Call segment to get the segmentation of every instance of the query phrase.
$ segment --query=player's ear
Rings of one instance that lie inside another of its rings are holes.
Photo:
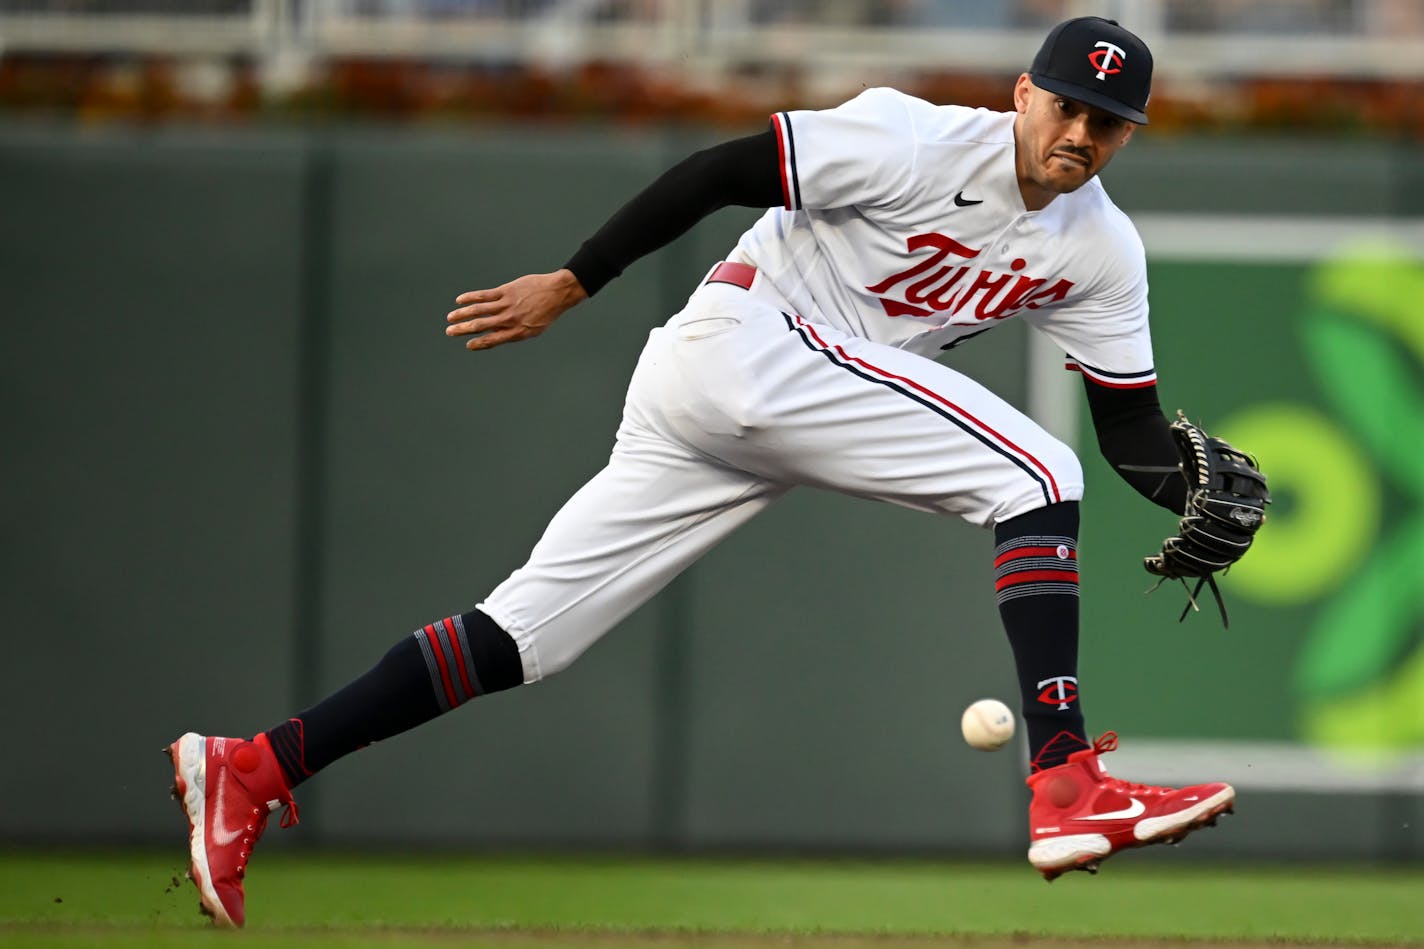
[[[1016,83],[1013,94],[1015,108],[1018,113],[1023,114],[1027,112],[1030,98],[1034,87],[1029,73],[1025,72],[1021,74]]]
[[[1120,145],[1126,145],[1131,138],[1136,128],[1138,127],[1136,123],[1130,122],[1126,122],[1124,125],[1124,130]]]

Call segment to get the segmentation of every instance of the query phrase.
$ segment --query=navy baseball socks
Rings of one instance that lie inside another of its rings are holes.
[[[255,844],[265,830],[269,814],[285,807],[281,825],[295,825],[298,815],[292,789],[335,760],[369,744],[409,730],[480,695],[512,688],[523,682],[523,670],[516,643],[484,613],[473,611],[429,624],[395,644],[372,669],[306,711],[249,740],[185,734],[165,749],[174,766],[174,795],[179,801],[190,827],[190,876],[199,890],[201,909],[219,926],[240,928],[246,919],[242,879]]]
[[[1016,517],[995,526],[995,586],[1000,614],[1013,651],[1021,692],[1021,707],[1027,733],[1033,771],[1064,764],[1071,753],[1089,747],[1078,696],[1079,584],[1077,549],[1079,510],[1077,502],[1061,502]]]
[[[1079,513],[1076,501],[1052,505],[1006,521],[996,527],[995,582],[1001,616],[1015,656],[1030,753],[1030,863],[1049,881],[1070,870],[1096,871],[1101,861],[1119,850],[1156,843],[1176,843],[1197,828],[1214,825],[1219,815],[1233,811],[1235,791],[1227,784],[1215,783],[1175,788],[1130,783],[1109,776],[1099,757],[1117,747],[1117,734],[1109,731],[1089,744],[1078,697],[1077,654],[1079,634],[1077,544]]]
[[[522,684],[523,670],[516,643],[494,621],[477,609],[427,625],[396,643],[371,670],[311,708],[266,732],[290,788],[295,786],[339,758],[366,745],[404,732],[455,708],[480,695],[507,689]]]

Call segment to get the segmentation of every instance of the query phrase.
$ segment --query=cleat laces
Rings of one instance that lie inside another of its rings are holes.
[[[239,879],[244,878],[247,862],[251,855],[256,842],[265,831],[271,811],[261,806],[254,806],[252,813],[252,822],[245,826],[246,835],[240,839],[241,847],[235,872]],[[285,801],[278,825],[285,830],[299,823],[299,813],[295,800],[290,798]]]

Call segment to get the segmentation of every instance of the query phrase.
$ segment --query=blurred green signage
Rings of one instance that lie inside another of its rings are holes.
[[[1210,606],[1177,624],[1185,593],[1166,586],[1146,598],[1141,559],[1174,525],[1172,518],[1145,507],[1088,449],[1083,453],[1090,480],[1085,506],[1085,696],[1094,725],[1167,738],[1294,742],[1390,759],[1424,748],[1424,260],[1395,244],[1361,244],[1314,262],[1221,263],[1174,260],[1152,264],[1153,328],[1165,410],[1181,409],[1260,458],[1276,499],[1254,550],[1222,582],[1233,625],[1224,631]]]
[[[1424,265],[1395,247],[1362,245],[1307,272],[1305,303],[1295,324],[1305,371],[1318,393],[1319,403],[1265,398],[1243,406],[1221,424],[1230,437],[1269,458],[1274,483],[1292,502],[1275,514],[1256,551],[1239,566],[1233,587],[1245,597],[1266,605],[1307,604],[1315,608],[1290,667],[1300,735],[1313,743],[1356,749],[1405,749],[1424,746],[1424,462]]]

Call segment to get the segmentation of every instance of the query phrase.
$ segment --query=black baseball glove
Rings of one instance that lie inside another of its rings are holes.
[[[1179,411],[1177,419],[1170,427],[1181,456],[1180,470],[1188,483],[1186,511],[1179,523],[1178,535],[1166,538],[1160,552],[1144,558],[1145,569],[1164,580],[1181,580],[1185,588],[1188,578],[1197,578],[1195,589],[1188,588],[1188,603],[1181,618],[1197,607],[1196,595],[1208,584],[1218,602],[1224,625],[1229,625],[1224,604],[1213,574],[1227,570],[1246,553],[1265,518],[1265,505],[1271,502],[1266,477],[1258,468],[1255,458],[1238,450],[1221,438],[1210,436]]]

